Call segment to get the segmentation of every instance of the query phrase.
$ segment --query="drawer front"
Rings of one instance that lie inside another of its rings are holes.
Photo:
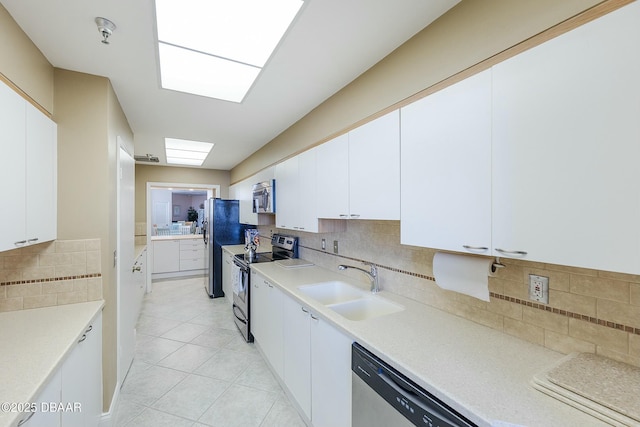
[[[189,270],[204,269],[205,267],[205,259],[203,258],[198,258],[194,259],[181,259],[180,262],[180,271]]]
[[[190,239],[186,240],[180,240],[180,248],[181,250],[190,249],[196,249],[200,248],[204,250],[204,241],[201,239]]]
[[[203,248],[199,249],[187,249],[181,248],[180,253],[180,259],[187,259],[204,258],[205,256],[205,252]]]

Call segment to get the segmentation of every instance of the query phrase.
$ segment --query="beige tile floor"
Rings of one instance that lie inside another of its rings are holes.
[[[209,426],[222,427],[304,427],[305,425],[291,404],[254,345],[245,342],[233,322],[229,304],[224,298],[209,299],[204,290],[203,277],[153,283],[153,293],[146,294],[137,327],[136,354],[130,371],[121,390],[118,415],[115,426],[120,427],[170,426],[175,427]]]

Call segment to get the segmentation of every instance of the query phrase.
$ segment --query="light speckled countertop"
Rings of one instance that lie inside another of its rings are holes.
[[[167,240],[178,240],[199,239],[203,239],[203,238],[202,234],[187,234],[185,235],[173,235],[153,236],[151,237],[151,241]]]
[[[18,403],[33,402],[40,392],[81,336],[87,326],[103,307],[104,301],[90,302],[0,313],[0,342],[2,346],[0,353],[0,402]],[[20,413],[0,411],[0,426],[9,426],[18,420]]]
[[[368,286],[332,271],[318,267],[284,268],[275,263],[258,263],[251,267],[283,289],[285,293],[311,308],[317,314],[337,327],[462,414],[480,426],[505,425],[500,422],[533,427],[602,426],[603,422],[534,389],[530,383],[534,375],[560,360],[564,355],[510,336],[467,320],[382,290],[379,295],[405,306],[404,311],[362,321],[350,321],[297,291],[297,286],[331,280],[342,280],[366,290]]]

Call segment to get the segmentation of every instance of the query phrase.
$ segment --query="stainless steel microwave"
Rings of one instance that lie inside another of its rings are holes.
[[[275,213],[275,180],[271,180],[258,183],[254,185],[252,190],[253,194],[253,213]]]

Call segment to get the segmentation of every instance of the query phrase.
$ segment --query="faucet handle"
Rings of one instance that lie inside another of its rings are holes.
[[[368,262],[363,262],[363,264],[370,266],[370,269],[371,273],[374,277],[377,276],[377,267],[375,264]]]

